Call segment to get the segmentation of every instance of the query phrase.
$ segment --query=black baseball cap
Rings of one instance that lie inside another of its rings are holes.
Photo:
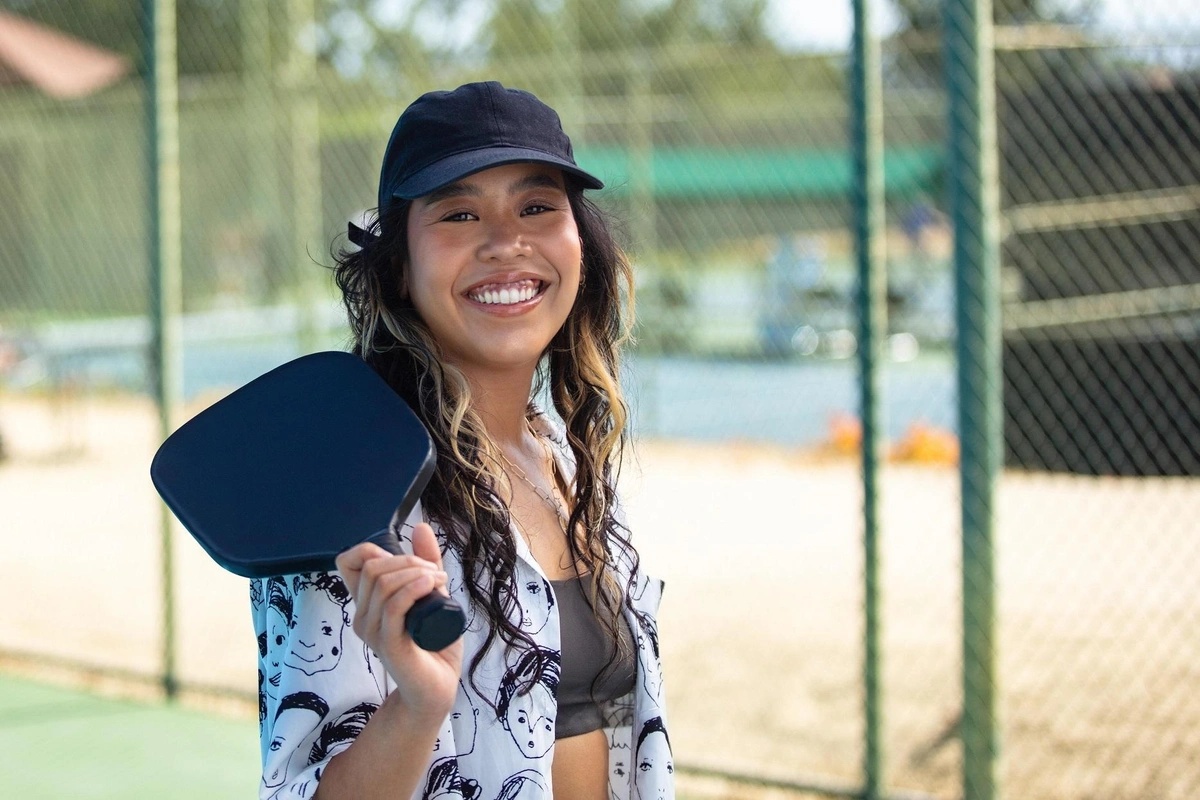
[[[578,178],[585,188],[601,189],[604,183],[575,164],[571,143],[556,112],[528,91],[507,88],[495,81],[465,84],[451,91],[436,91],[423,94],[403,112],[395,126],[384,155],[379,185],[378,212],[382,217],[395,199],[414,200],[480,170],[511,163],[528,162],[551,164]]]

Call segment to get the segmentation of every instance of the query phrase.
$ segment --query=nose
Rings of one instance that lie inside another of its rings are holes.
[[[479,258],[483,261],[507,262],[528,255],[530,249],[517,219],[492,219],[486,223],[484,239],[479,249]]]

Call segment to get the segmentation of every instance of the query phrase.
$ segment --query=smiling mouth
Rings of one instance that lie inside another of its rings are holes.
[[[502,284],[486,284],[475,288],[467,293],[467,297],[475,302],[487,305],[514,305],[531,300],[545,290],[545,283],[538,280],[522,280],[517,282]]]

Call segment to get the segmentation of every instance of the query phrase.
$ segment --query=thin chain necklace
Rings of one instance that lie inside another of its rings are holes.
[[[522,480],[555,514],[563,531],[565,532],[565,523],[569,517],[562,501],[555,495],[549,494],[532,482],[524,471],[508,459],[501,448],[496,447],[502,461],[517,474],[518,478]],[[530,427],[529,429],[541,446],[551,465],[552,472],[554,468],[553,457],[542,438]]]

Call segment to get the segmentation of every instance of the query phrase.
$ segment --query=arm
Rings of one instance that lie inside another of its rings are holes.
[[[371,791],[356,784],[369,777],[376,791],[389,797],[411,797],[432,757],[433,742],[454,701],[461,661],[460,642],[435,655],[418,649],[408,638],[400,621],[414,599],[445,583],[439,564],[413,556],[392,556],[370,545],[367,550],[343,564],[345,580],[332,572],[270,578],[252,583],[252,607],[259,646],[261,743],[263,770],[259,796],[265,800],[312,798],[318,790],[320,798],[371,798]],[[393,675],[394,691],[384,678]],[[431,529],[427,534],[437,552]],[[405,644],[418,654],[413,659]]]
[[[407,706],[394,691],[385,701],[351,746],[331,760],[322,775],[316,796],[320,800],[335,800],[339,798],[393,798],[413,796],[425,777],[434,744],[444,717],[425,717]],[[397,758],[397,753],[423,755],[419,757]]]
[[[434,533],[427,524],[418,524],[413,533],[413,555],[394,556],[368,542],[351,549],[338,557],[338,567],[355,599],[354,631],[378,656],[397,686],[351,745],[330,761],[321,779],[318,794],[319,800],[390,798],[412,796],[420,786],[430,760],[435,739],[452,708],[461,671],[462,649],[461,640],[434,654],[413,644],[402,623],[413,603],[434,589],[444,588],[446,579]]]

